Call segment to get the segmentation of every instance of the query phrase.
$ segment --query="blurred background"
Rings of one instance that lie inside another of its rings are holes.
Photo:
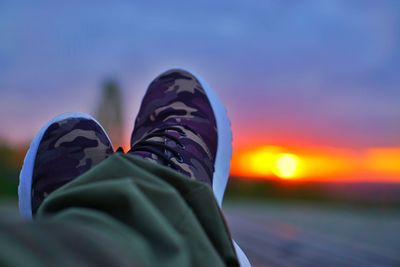
[[[68,111],[82,111],[92,114],[106,126],[116,146],[129,147],[129,137],[140,102],[148,84],[161,72],[174,67],[186,68],[202,76],[216,90],[227,107],[234,133],[232,167],[224,207],[234,237],[248,255],[254,266],[400,266],[400,74],[400,0],[248,1],[117,1],[0,1],[0,198],[4,206],[15,207],[19,170],[30,141],[44,122],[58,114]]]

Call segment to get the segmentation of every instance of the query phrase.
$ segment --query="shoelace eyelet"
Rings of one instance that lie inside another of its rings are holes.
[[[179,163],[183,163],[184,161],[183,162],[183,158],[179,153],[177,159],[177,160]]]

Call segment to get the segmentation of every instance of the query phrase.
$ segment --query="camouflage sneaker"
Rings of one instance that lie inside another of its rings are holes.
[[[85,172],[112,154],[113,152],[112,144],[104,130],[91,116],[83,113],[65,113],[48,122],[39,132],[33,140],[25,157],[24,163],[20,173],[20,180],[18,189],[19,199],[19,207],[21,215],[26,218],[31,218],[36,212],[38,208],[46,196],[63,185]]]
[[[232,150],[231,145],[232,137],[230,123],[225,110],[215,93],[203,80],[186,71],[173,69],[163,73],[151,83],[142,101],[140,110],[135,122],[135,126],[131,138],[131,149],[129,153],[170,167],[181,173],[186,175],[193,179],[205,182],[212,186],[217,202],[221,204],[228,178]]]

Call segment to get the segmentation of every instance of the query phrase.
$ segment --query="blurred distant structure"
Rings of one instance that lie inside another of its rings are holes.
[[[120,88],[118,84],[115,80],[106,80],[103,85],[99,105],[97,109],[97,118],[107,132],[113,143],[115,147],[116,146],[122,145],[123,131],[122,98],[122,94]]]

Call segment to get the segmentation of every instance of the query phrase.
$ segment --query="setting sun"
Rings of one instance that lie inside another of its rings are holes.
[[[295,177],[296,173],[297,169],[298,171],[299,160],[297,156],[289,153],[284,153],[276,156],[275,165],[273,169],[272,170],[274,174],[281,178],[286,179],[291,179]]]
[[[278,146],[264,146],[256,149],[242,152],[237,162],[234,158],[233,171],[237,173],[242,173],[249,176],[262,178],[275,176],[284,179],[289,179],[300,178],[300,156],[287,152],[287,150]]]

